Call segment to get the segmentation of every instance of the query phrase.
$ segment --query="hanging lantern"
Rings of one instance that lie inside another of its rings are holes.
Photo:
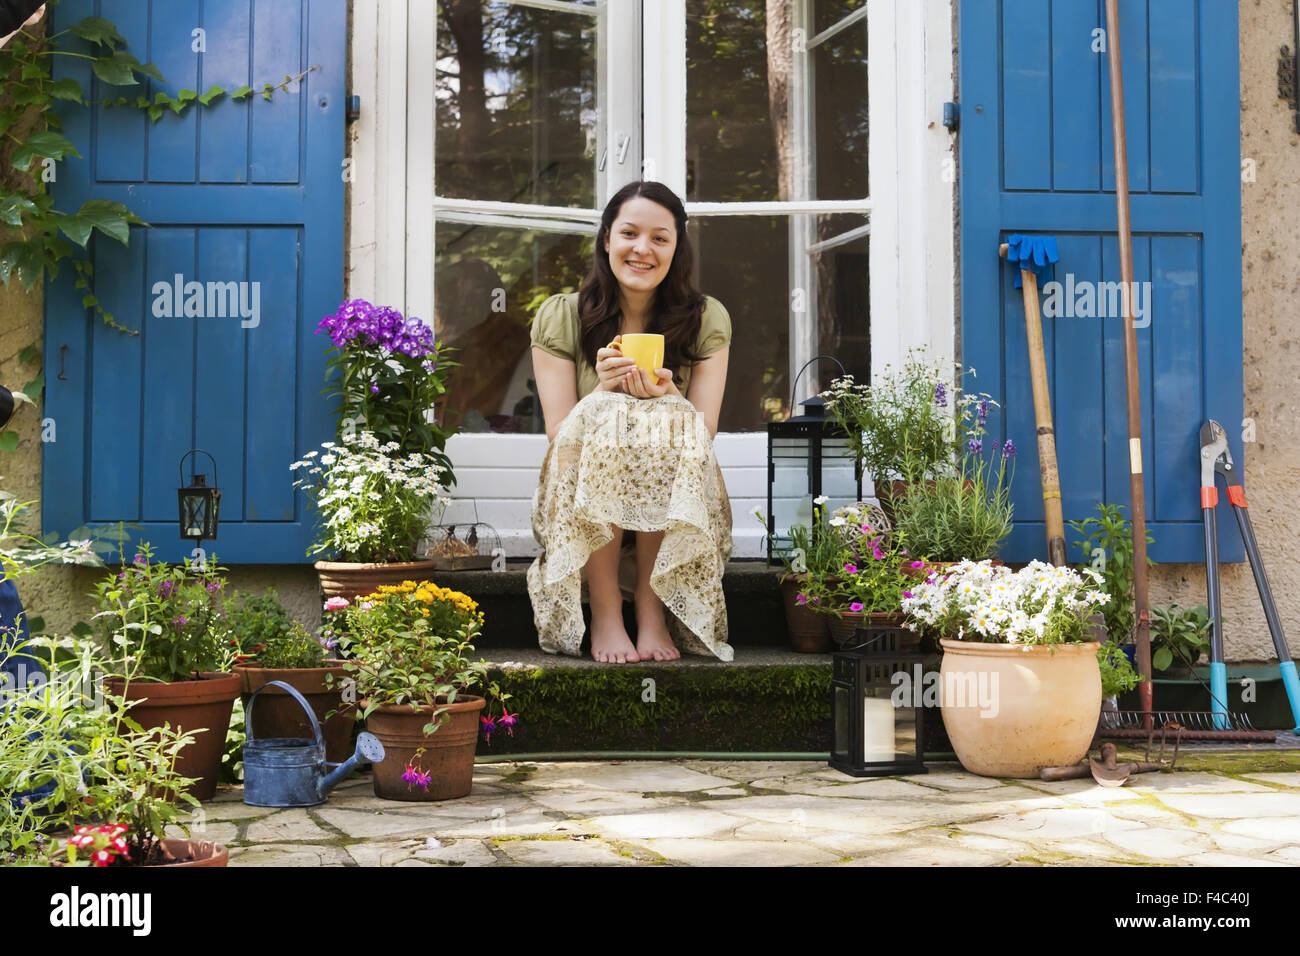
[[[217,536],[221,491],[216,485],[217,480],[215,460],[207,451],[193,449],[182,457],[179,468],[182,485],[178,490],[180,535],[182,539],[200,542],[204,540],[215,540]],[[184,484],[184,464],[186,459],[197,454],[206,455],[212,464],[214,485],[209,486],[204,473],[193,473],[189,485]]]
[[[924,773],[925,713],[922,696],[923,675],[928,658],[924,654],[892,651],[888,649],[858,648],[833,654],[832,688],[833,742],[829,766],[854,777],[883,776]]]
[[[775,563],[793,547],[789,528],[798,525],[809,526],[815,541],[818,533],[818,523],[813,521],[813,505],[818,498],[826,496],[826,512],[862,500],[862,477],[861,466],[850,444],[848,434],[834,421],[827,417],[825,401],[815,394],[801,403],[805,411],[784,421],[768,423],[767,558],[769,565]],[[794,384],[813,361],[826,358],[838,365],[843,374],[844,366],[830,356],[816,356],[801,368]]]

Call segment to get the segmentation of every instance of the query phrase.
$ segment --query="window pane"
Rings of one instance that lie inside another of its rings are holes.
[[[711,217],[692,220],[692,239],[698,251],[697,288],[722,302],[731,316],[733,337],[729,355],[728,377],[718,430],[731,432],[764,430],[766,421],[782,419],[789,397],[788,363],[789,343],[788,221],[786,217]]]
[[[805,28],[796,43],[793,14],[800,0],[687,0],[687,199],[724,202],[817,199],[859,199],[867,197],[867,23],[864,19],[810,49],[801,49],[821,30],[838,22],[860,4],[843,2],[813,5],[816,30]],[[801,116],[812,134],[800,138],[796,130]]]
[[[435,228],[435,328],[440,340],[459,350],[449,356],[462,365],[451,372],[448,392],[440,406],[439,420],[469,432],[545,432],[537,398],[530,351],[530,324],[538,306],[553,293],[575,291],[590,268],[593,245],[592,236],[443,222]]]
[[[450,0],[439,5],[437,44],[435,181],[437,196],[591,208],[594,204],[596,128],[596,17],[479,0]]]
[[[814,72],[814,117],[816,170],[816,197],[820,199],[859,199],[868,196],[868,107],[867,20],[863,19],[814,47],[811,52]]]
[[[865,5],[866,0],[812,0],[813,12],[814,36],[837,24],[849,15]]]
[[[869,238],[865,235],[813,254],[817,284],[818,354],[835,356],[858,382],[870,382]],[[817,242],[831,241],[865,225],[866,216],[842,214],[817,216]],[[821,363],[820,384],[825,389],[839,372],[833,363]]]

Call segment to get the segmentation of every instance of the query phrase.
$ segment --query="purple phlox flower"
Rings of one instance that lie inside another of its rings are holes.
[[[1003,457],[1004,459],[1016,456],[1017,451],[1013,442],[1011,439],[1007,439],[1002,451]]]
[[[939,407],[946,408],[947,404],[947,395],[945,383],[941,382],[935,386],[934,401],[935,405]]]
[[[485,740],[490,743],[491,734],[497,730],[497,723],[490,717],[484,716],[480,718],[481,727],[484,733]]]
[[[317,326],[317,334],[328,333],[335,348],[377,349],[384,353],[400,353],[416,358],[435,357],[437,349],[433,330],[416,317],[405,318],[399,310],[375,305],[364,300],[357,299],[343,302],[334,314],[323,318]]]
[[[986,423],[989,411],[989,400],[985,399],[979,403],[977,413],[978,421],[980,425],[984,425]]]
[[[873,558],[876,560],[882,560],[886,558],[886,553],[877,547],[873,552]]]
[[[974,438],[969,441],[967,446],[970,452],[977,455],[981,453],[983,445],[982,439]]]
[[[852,602],[850,605],[850,612],[861,612],[864,608],[864,604],[861,602]]]
[[[513,736],[513,729],[517,724],[518,713],[513,714],[503,710],[503,714],[497,721],[498,726],[505,729],[510,736]]]
[[[843,569],[846,573],[853,574],[857,574],[859,570],[856,564],[850,563],[846,563]]]
[[[806,594],[801,592],[796,595],[795,601],[797,605],[806,605],[808,602],[808,598]]]

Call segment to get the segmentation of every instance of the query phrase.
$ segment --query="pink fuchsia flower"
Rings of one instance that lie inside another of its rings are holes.
[[[491,735],[497,730],[497,724],[491,717],[483,716],[480,720],[481,727],[484,733],[485,740],[490,744]]]
[[[857,574],[859,570],[856,564],[850,563],[846,563],[843,569],[846,573],[853,574]]]
[[[850,604],[850,611],[855,612],[861,612],[864,608],[864,604],[861,602],[854,602]]]
[[[419,774],[413,765],[408,764],[405,769],[401,777],[401,779],[409,784],[414,784],[417,782]]]
[[[518,713],[514,714],[503,710],[503,715],[497,719],[497,726],[505,729],[510,736],[513,736],[513,729],[517,724]]]
[[[338,597],[330,597],[324,604],[324,611],[336,611],[345,609],[350,606],[350,602],[346,598]]]
[[[414,784],[427,790],[431,782],[431,772],[420,771],[416,773]]]

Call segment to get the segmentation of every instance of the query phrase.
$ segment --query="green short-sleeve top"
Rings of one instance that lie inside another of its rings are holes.
[[[581,352],[580,345],[578,306],[578,293],[554,294],[540,306],[532,324],[531,344],[551,354],[574,362],[577,370],[577,393],[580,400],[596,389],[599,384],[598,375]],[[702,315],[700,331],[695,344],[695,352],[703,357],[730,345],[732,333],[730,317],[726,309],[714,298],[707,296]],[[681,380],[678,387],[684,396],[688,393],[692,369],[684,366],[679,372]]]

